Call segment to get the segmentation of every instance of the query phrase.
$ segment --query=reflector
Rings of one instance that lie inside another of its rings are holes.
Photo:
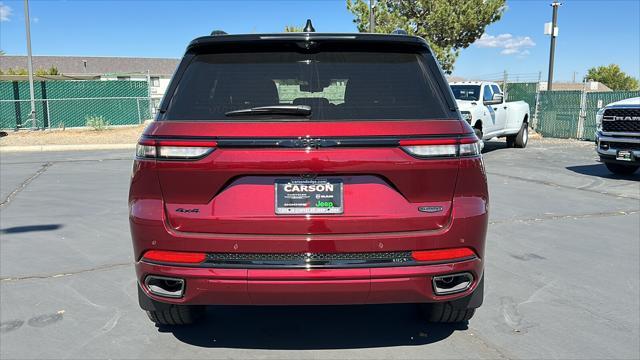
[[[189,252],[163,251],[161,250],[148,250],[143,256],[143,260],[149,260],[158,262],[175,263],[190,263],[195,264],[204,262],[206,258],[206,254],[203,253]]]
[[[437,261],[452,260],[456,260],[473,257],[475,254],[473,250],[469,248],[453,248],[449,249],[427,250],[413,251],[412,254],[413,259],[417,261]]]

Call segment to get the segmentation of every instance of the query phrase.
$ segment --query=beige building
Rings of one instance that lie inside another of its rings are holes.
[[[553,91],[568,91],[573,90],[577,91],[598,92],[612,91],[611,89],[602,83],[595,81],[591,81],[583,83],[569,83],[553,82]],[[547,90],[547,82],[539,82],[539,90],[543,91]]]

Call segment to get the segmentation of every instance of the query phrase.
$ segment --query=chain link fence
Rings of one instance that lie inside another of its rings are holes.
[[[99,98],[35,99],[36,117],[36,127],[45,129],[54,128],[81,127],[87,126],[92,121],[99,121],[106,126],[140,124],[151,117],[149,106],[149,98],[144,97],[103,97]],[[31,128],[33,124],[30,115],[31,108],[30,100],[0,100],[0,128],[9,129]]]
[[[37,128],[48,128],[83,127],[89,122],[99,122],[104,125],[127,125],[138,124],[152,117],[147,81],[38,81],[34,85]],[[0,129],[16,129],[32,127],[30,112],[31,108],[28,81],[0,81]]]
[[[507,83],[507,101],[524,101],[529,104],[532,117],[531,124],[534,130],[546,137],[583,139],[584,140],[594,140],[596,131],[595,116],[598,110],[610,103],[633,97],[640,97],[640,91],[617,91],[595,92],[583,90],[571,90],[539,91],[538,82],[529,82],[527,83]]]
[[[524,83],[507,83],[506,91],[507,95],[507,101],[515,101],[519,100],[527,102],[529,104],[531,111],[535,110],[537,98],[538,82],[526,82]]]
[[[538,99],[538,109],[535,122],[536,126],[535,130],[543,136],[561,138],[577,138],[578,134],[578,122],[581,111],[581,103],[582,91],[540,91]]]
[[[110,126],[139,124],[153,117],[149,94],[149,84],[145,81],[37,81],[34,85],[37,127],[45,128],[83,127],[96,122]],[[640,91],[616,91],[602,92],[572,91],[539,91],[539,82],[507,82],[506,93],[508,101],[526,101],[531,108],[533,129],[547,137],[593,140],[595,136],[595,115],[598,109],[610,103],[624,99],[640,96]],[[30,113],[29,86],[27,81],[0,81],[0,129],[18,129],[31,127]],[[332,102],[340,103],[344,99],[345,83],[336,83],[322,96],[328,96]],[[300,95],[296,85],[276,84],[283,99],[295,98]]]

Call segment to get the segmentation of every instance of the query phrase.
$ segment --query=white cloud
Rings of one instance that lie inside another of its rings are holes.
[[[500,54],[505,55],[510,55],[517,54],[518,52],[518,50],[514,48],[504,48],[500,53]]]
[[[12,8],[7,5],[4,5],[1,1],[0,3],[0,21],[4,22],[5,21],[9,21],[12,14]]]
[[[502,49],[499,54],[506,55],[517,55],[524,56],[530,53],[527,49],[536,46],[535,42],[528,36],[514,36],[508,33],[502,34],[495,36],[484,33],[474,44],[478,47],[483,48],[493,48]]]

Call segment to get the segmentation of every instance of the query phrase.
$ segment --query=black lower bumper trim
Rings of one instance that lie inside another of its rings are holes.
[[[364,268],[389,267],[427,265],[433,265],[445,263],[454,263],[476,259],[475,256],[451,260],[420,262],[414,260],[411,251],[400,251],[396,252],[374,252],[352,253],[208,253],[205,262],[197,264],[175,264],[155,262],[143,259],[144,262],[161,265],[197,267],[202,268],[225,268],[248,269],[254,268],[271,269],[309,269]]]

